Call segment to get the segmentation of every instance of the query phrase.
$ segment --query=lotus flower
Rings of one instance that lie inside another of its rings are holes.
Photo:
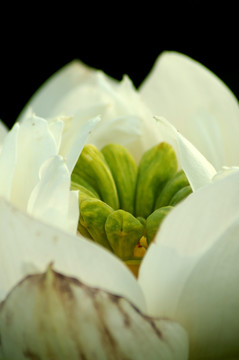
[[[190,235],[185,229],[185,244],[183,232],[178,243],[174,243],[178,236],[178,226],[174,214],[183,213],[181,219],[192,231],[197,223],[204,241],[201,250],[195,251],[198,261],[214,243],[220,247],[219,237],[228,227],[228,222],[221,220],[218,233],[207,211],[201,225],[196,217],[205,205],[205,199],[212,209],[222,217],[223,207],[219,208],[216,199],[230,188],[230,195],[234,190],[237,173],[210,185],[216,170],[203,155],[163,117],[154,118],[152,112],[147,108],[127,77],[120,83],[78,62],[74,62],[58,73],[39,90],[22,113],[11,131],[7,132],[1,126],[0,175],[1,192],[0,205],[0,251],[2,270],[0,274],[0,354],[1,358],[20,359],[30,358],[49,359],[82,358],[91,359],[134,358],[195,359],[202,355],[206,359],[215,356],[219,359],[229,355],[238,356],[237,349],[228,350],[234,339],[224,329],[224,319],[226,326],[231,320],[224,311],[220,329],[225,337],[219,350],[211,350],[217,339],[214,333],[205,341],[201,330],[208,319],[203,311],[197,312],[193,306],[188,318],[185,314],[187,302],[177,309],[178,297],[188,293],[184,286],[196,263],[191,258],[185,271],[184,264],[176,257],[187,252],[186,244]],[[164,229],[171,228],[171,232],[160,230],[159,236],[146,253],[137,280],[120,260],[103,248],[75,234],[79,213],[76,207],[78,194],[70,189],[70,174],[85,143],[92,143],[100,147],[115,140],[125,146],[137,160],[153,144],[163,141],[170,143],[175,149],[179,162],[179,166],[183,168],[195,193],[169,215]],[[158,257],[163,256],[165,245],[175,254],[175,263],[162,262],[163,272],[157,273],[158,259],[153,250],[157,249]],[[197,277],[199,284],[191,293],[196,296],[200,290],[201,279]],[[218,279],[213,271],[208,286],[215,280],[218,285]],[[150,285],[158,282],[164,294]],[[236,211],[237,203],[235,199],[230,214]],[[228,269],[228,274],[234,273],[234,263]],[[218,288],[217,297],[224,293],[224,288]],[[210,325],[215,328],[215,319],[212,314]],[[207,265],[211,255],[214,262],[214,252],[209,252]],[[208,298],[209,303],[215,300],[211,294]],[[225,208],[228,212],[231,195]],[[188,334],[190,341],[190,355],[188,345]],[[230,294],[236,288],[232,284]]]

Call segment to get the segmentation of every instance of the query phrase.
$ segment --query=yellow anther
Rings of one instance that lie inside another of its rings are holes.
[[[139,242],[140,242],[140,245],[144,247],[146,250],[148,248],[148,244],[147,240],[145,236],[142,236]]]
[[[143,235],[137,244],[134,249],[134,254],[133,252],[134,257],[141,258],[143,258],[146,252],[148,246],[147,241],[147,240]]]

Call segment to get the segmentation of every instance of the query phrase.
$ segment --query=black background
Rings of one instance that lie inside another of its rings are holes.
[[[40,8],[23,10],[14,8],[14,12],[17,17],[13,18],[11,10],[1,11],[1,26],[0,81],[1,92],[0,103],[0,118],[11,127],[19,113],[30,97],[45,80],[58,69],[72,60],[77,58],[89,65],[101,69],[110,75],[120,80],[124,74],[128,74],[136,86],[146,77],[158,55],[165,50],[175,50],[188,55],[205,65],[224,81],[239,99],[239,82],[238,27],[237,21],[232,18],[238,12],[231,6],[224,6],[211,11],[200,1],[195,1],[192,6],[188,4],[183,8],[170,3],[167,8],[163,8],[162,3],[158,2],[159,8],[145,3],[141,6],[130,10],[129,4],[113,3],[105,7],[101,4],[96,5],[89,3],[87,9],[63,3],[61,11],[54,9],[50,11],[47,6],[42,4]]]

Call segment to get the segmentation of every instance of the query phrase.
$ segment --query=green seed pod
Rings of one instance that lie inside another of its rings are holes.
[[[178,191],[173,197],[171,200],[169,205],[174,206],[176,205],[183,200],[189,195],[193,192],[192,191],[190,184],[189,186],[186,186]]]
[[[169,205],[172,198],[180,189],[184,187],[189,185],[188,179],[187,178],[183,170],[180,170],[166,183],[159,195],[156,201],[155,205],[155,209],[157,209],[161,207]]]
[[[94,190],[92,191],[79,184],[72,182],[71,185],[71,190],[79,190],[79,201],[81,204],[81,201],[87,198],[98,198],[99,200],[99,196]]]
[[[77,174],[73,172],[71,178],[71,189],[74,190],[80,190],[80,187],[84,187],[82,188],[89,190],[91,194],[93,193],[95,198],[100,198],[99,195],[93,187],[86,181]]]
[[[115,183],[113,177],[106,161],[103,155],[95,146],[91,144],[84,145],[84,147],[73,171],[73,180],[76,181],[77,177],[83,179],[93,187],[97,192],[100,195],[101,199],[114,209],[119,209],[119,203],[117,191]]]
[[[109,215],[113,210],[112,208],[100,200],[99,199],[95,199],[89,198],[91,199],[86,199],[81,202],[80,211],[80,223],[89,233],[94,241],[100,244],[106,248],[112,250],[107,240],[105,229],[105,224],[106,220]]]
[[[123,210],[118,210],[111,213],[108,217],[105,224],[105,228],[108,240],[115,254],[121,258],[126,260],[132,258],[134,249],[137,244],[144,233],[144,226],[134,216],[127,212]]]
[[[146,223],[146,236],[149,244],[152,240],[153,240],[162,222],[165,217],[169,212],[169,211],[173,209],[173,207],[171,206],[167,206],[156,210],[147,218]]]
[[[91,235],[90,234],[87,230],[80,222],[79,220],[78,225],[78,229],[77,229],[80,234],[86,238],[91,239],[92,239]]]
[[[146,236],[146,219],[142,217],[137,217],[137,220],[141,221],[140,222],[144,227],[144,231],[143,236]]]
[[[141,223],[141,224],[145,226],[146,222],[146,219],[142,217],[137,217],[137,221],[138,219]]]
[[[158,145],[153,147],[144,154],[141,160],[139,165],[137,182],[136,189],[136,195],[135,212],[137,217],[140,216],[147,218],[153,211],[156,199],[161,189],[168,180],[176,173],[177,169],[177,159],[176,154],[172,146],[163,142]]]
[[[117,144],[108,144],[101,150],[108,164],[114,179],[117,189],[119,198],[120,208],[131,213],[134,213],[134,204],[135,190],[137,175],[137,166],[135,161],[131,155],[126,148],[121,145]]]

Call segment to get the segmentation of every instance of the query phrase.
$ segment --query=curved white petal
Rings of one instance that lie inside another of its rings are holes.
[[[77,157],[82,149],[77,138],[80,133],[84,133],[84,126],[92,132],[86,141],[94,144],[100,148],[110,142],[117,142],[127,147],[138,162],[145,151],[156,144],[163,141],[169,141],[175,148],[175,130],[168,127],[166,131],[164,126],[158,125],[152,115],[152,113],[145,105],[129,78],[126,75],[121,82],[113,82],[111,78],[102,72],[92,69],[83,73],[86,75],[77,77],[77,71],[75,81],[72,80],[75,71],[73,64],[71,64],[54,75],[39,91],[35,96],[35,106],[33,101],[32,104],[33,110],[37,112],[38,99],[44,98],[44,94],[56,82],[63,89],[59,92],[65,95],[58,98],[56,97],[52,107],[48,109],[48,113],[43,113],[47,118],[57,116],[73,116],[67,121],[71,122],[71,126],[67,126],[63,134],[60,153],[66,160],[70,172],[73,168]],[[190,154],[192,147],[182,145],[182,161],[186,157],[185,163],[191,172],[191,176],[195,175],[193,181],[193,188],[197,188],[208,182],[208,177],[211,177],[212,170],[200,154],[195,155],[196,149],[192,158]],[[91,129],[87,127],[86,122],[100,114],[101,120],[99,124],[92,124]],[[66,75],[67,91],[64,91],[64,84],[60,79]],[[183,152],[185,148],[188,150],[186,156]],[[178,144],[174,151],[179,152]],[[68,83],[68,71],[70,74],[70,80]],[[197,168],[197,172],[195,172],[195,163]],[[70,81],[73,81],[72,86],[70,86]]]
[[[79,206],[77,194],[74,195],[70,193],[71,179],[70,174],[62,158],[58,156],[49,159],[44,162],[39,171],[39,183],[36,185],[31,194],[28,203],[27,212],[38,219],[64,230],[71,232],[72,234],[76,234],[77,230],[79,215]]]
[[[105,145],[115,142],[120,144],[126,147],[130,152],[138,164],[144,152],[153,146],[165,140],[164,139],[161,134],[154,119],[148,118],[148,123],[136,115],[126,115],[120,117],[114,118],[106,122],[100,123],[94,130],[89,138],[88,142],[94,144],[100,149]]]
[[[0,312],[0,332],[1,340],[0,349],[4,355],[10,358],[24,359],[27,357],[43,359],[96,359],[148,359],[186,360],[188,356],[188,341],[186,333],[180,325],[170,321],[150,318],[144,315],[128,301],[121,297],[113,295],[97,288],[92,288],[73,278],[67,277],[48,269],[46,273],[34,275],[25,279],[13,289],[2,306]],[[12,318],[9,324],[8,318]]]
[[[215,358],[220,359],[239,357],[239,349],[237,337],[239,329],[239,291],[236,285],[239,274],[239,236],[239,173],[237,172],[199,190],[190,196],[170,213],[162,225],[155,242],[150,247],[140,269],[139,282],[145,295],[149,313],[154,316],[165,316],[170,317],[183,325],[190,335],[191,358],[196,359],[200,358],[207,359]]]
[[[144,152],[154,145],[164,140],[159,131],[155,120],[150,111],[145,105],[133,85],[129,78],[126,75],[121,82],[116,85],[112,86],[110,82],[102,72],[99,77],[99,83],[101,86],[98,91],[102,93],[105,98],[106,103],[108,104],[105,110],[102,114],[102,121],[92,132],[92,133],[88,141],[93,143],[100,148],[110,142],[117,142],[127,147],[137,162],[139,160]]]
[[[75,119],[75,123],[79,126],[87,121],[91,117],[99,114],[101,119],[100,123],[94,128],[91,135],[87,141],[101,147],[110,142],[115,141],[127,146],[136,156],[136,160],[150,147],[158,142],[163,140],[160,134],[157,130],[156,124],[149,109],[145,105],[128,77],[124,77],[122,81],[118,83],[112,83],[111,79],[104,73],[97,71],[90,76],[76,88],[73,88],[66,96],[53,110],[55,114],[71,114]]]
[[[166,243],[174,247],[176,246],[184,252],[191,253],[195,253],[202,250],[205,246],[210,246],[213,241],[229,227],[239,215],[239,172],[236,172],[220,180],[201,189],[189,196],[185,202],[181,206],[176,208],[170,217],[175,224],[173,228],[170,226],[166,228],[166,224],[162,227],[157,239],[157,243]],[[181,238],[179,242],[173,235],[177,227],[177,236]],[[187,223],[182,220],[187,216]],[[164,221],[168,223],[169,219]],[[193,242],[191,240],[193,233]]]
[[[59,153],[64,158],[70,173],[72,172],[75,165],[81,152],[91,133],[95,127],[100,121],[100,117],[99,116],[90,119],[85,122],[82,121],[82,119],[76,116],[69,120],[70,124],[65,130],[63,135]]]
[[[163,138],[173,146],[176,151],[179,161],[180,165],[184,170],[186,174],[191,186],[194,191],[207,184],[211,182],[216,173],[215,169],[199,151],[183,136],[179,133],[173,125],[169,123],[166,119],[162,118],[156,117],[158,124],[159,128],[159,132],[163,135]]]
[[[12,186],[11,197],[11,201],[21,209],[26,210],[28,200],[32,190],[39,180],[39,170],[41,166],[48,158],[57,154],[57,145],[54,137],[50,129],[47,121],[33,115],[32,117],[28,118],[20,124],[17,142],[17,157]]]
[[[62,136],[64,128],[64,119],[58,118],[57,118],[50,121],[49,122],[49,130],[51,133],[55,141],[57,152],[59,152],[61,143],[62,141]]]
[[[54,115],[52,112],[56,105],[62,101],[63,101],[68,92],[75,88],[90,75],[93,70],[89,68],[84,64],[77,60],[75,60],[65,66],[50,77],[38,90],[32,97],[23,110],[19,116],[17,121],[22,121],[25,117],[29,110],[29,109],[33,109],[34,112],[40,116],[45,118],[57,116],[62,115],[58,113]],[[69,113],[64,115],[70,115]]]
[[[239,171],[239,167],[237,166],[233,167],[224,167],[214,176],[212,180],[213,180],[213,182],[217,181],[225,177],[238,171]]]
[[[112,135],[110,142],[114,141],[127,143],[129,150],[137,148],[134,152],[137,160],[151,146],[163,140],[158,133],[156,127],[151,111],[146,107],[129,78],[126,75],[121,82],[114,81],[108,76],[102,72],[87,68],[86,70],[83,64],[75,62],[65,67],[52,76],[38,91],[29,102],[28,107],[30,106],[34,112],[49,119],[60,116],[60,118],[68,117],[67,121],[71,123],[71,126],[67,126],[63,134],[60,154],[67,160],[69,170],[71,170],[75,161],[75,155],[78,151],[76,138],[79,131],[90,120],[100,116],[101,121],[93,132],[88,141],[98,146],[105,145],[106,140],[108,142],[112,130]],[[51,107],[47,104],[42,112],[44,102],[48,98],[52,99]],[[22,120],[27,112],[26,112],[18,118]],[[51,94],[54,90],[57,94]],[[60,96],[56,95],[60,92]]]
[[[231,166],[238,165],[239,161],[238,157],[239,149],[238,134],[239,136],[239,110],[238,101],[224,83],[202,65],[186,56],[175,52],[163,52],[157,60],[150,74],[142,84],[139,90],[143,98],[154,113],[154,114],[166,117],[187,139],[191,141],[208,160],[218,169],[225,165]]]
[[[0,199],[0,261],[1,265],[0,280],[0,299],[3,299],[13,286],[24,277],[28,274],[43,272],[52,261],[54,264],[54,269],[66,275],[75,277],[90,286],[104,289],[113,294],[122,296],[129,300],[141,310],[145,310],[144,298],[141,290],[135,278],[124,264],[117,258],[109,252],[92,242],[86,240],[80,236],[72,236],[56,228],[47,225],[31,217],[17,209],[2,199]]]
[[[190,255],[183,254],[169,246],[165,245],[160,246],[152,245],[149,261],[159,265],[153,266],[144,281],[152,278],[152,272],[159,274],[157,279],[147,290],[155,300],[151,302],[151,315],[169,317],[180,323],[188,332],[190,339],[190,359],[226,359],[237,358],[239,354],[238,336],[239,326],[239,311],[238,307],[239,297],[239,292],[236,285],[238,280],[239,272],[238,258],[239,254],[238,246],[239,216],[228,229],[218,237],[216,242],[202,254]],[[159,290],[150,291],[154,288]]]

